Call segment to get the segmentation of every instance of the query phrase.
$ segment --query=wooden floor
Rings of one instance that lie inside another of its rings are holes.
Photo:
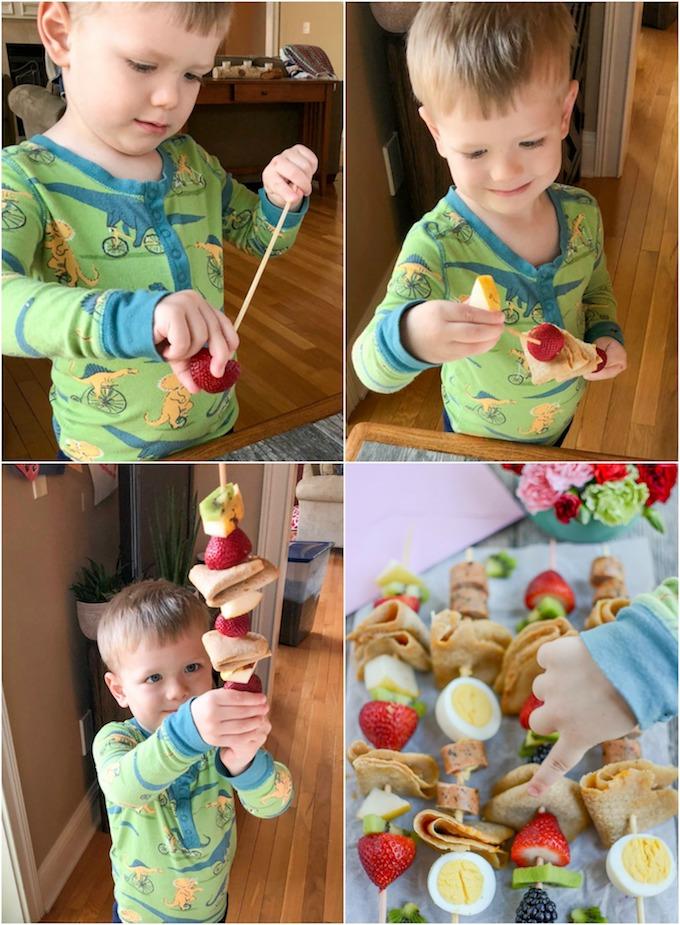
[[[293,249],[268,263],[239,333],[242,338],[238,356],[244,371],[238,387],[240,414],[232,444],[227,451],[342,411],[342,358],[343,268],[342,183],[341,178],[328,187],[324,198],[315,193]],[[3,358],[3,460],[53,460],[57,453],[48,398],[51,363],[47,360]],[[225,249],[225,311],[234,320],[260,261],[230,247]],[[213,458],[199,453],[190,458]]]
[[[664,31],[643,28],[640,39],[629,147],[622,178],[584,179],[578,183],[597,197],[604,219],[606,256],[618,304],[618,317],[625,334],[629,370],[611,382],[591,383],[563,447],[603,454],[618,454],[637,459],[677,460],[677,26]],[[393,395],[370,394],[355,407],[348,424],[367,421],[440,431],[442,409],[438,368],[421,373],[409,387]],[[521,459],[521,444],[515,457]]]
[[[333,551],[311,633],[297,648],[283,646],[278,650],[271,713],[272,731],[266,747],[291,769],[297,795],[288,811],[274,820],[260,820],[244,812],[237,801],[238,848],[229,883],[229,922],[342,922],[343,912],[343,674],[342,552]],[[99,831],[93,838],[56,901],[42,922],[110,922],[113,896],[109,857],[110,837]]]

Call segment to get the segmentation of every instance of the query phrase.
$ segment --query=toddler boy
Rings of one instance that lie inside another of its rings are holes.
[[[115,900],[113,922],[221,922],[225,920],[229,874],[236,848],[234,791],[247,812],[269,819],[285,811],[293,798],[290,772],[261,747],[269,734],[268,707],[264,694],[213,688],[211,666],[200,637],[209,629],[209,614],[203,603],[188,590],[160,579],[131,585],[113,598],[98,627],[98,646],[108,670],[104,679],[116,701],[132,712],[132,719],[108,724],[97,733],[93,748],[99,783],[105,796],[112,838],[111,858]]]
[[[237,420],[238,406],[234,388],[217,395],[198,390],[189,372],[189,361],[206,343],[212,356],[211,373],[220,377],[239,343],[237,334],[223,311],[223,239],[248,253],[262,256],[286,202],[291,208],[273,252],[279,254],[292,245],[307,207],[317,163],[314,153],[299,144],[275,157],[263,172],[263,188],[258,196],[228,176],[218,162],[181,130],[194,107],[203,76],[211,71],[219,44],[228,28],[229,3],[44,3],[38,7],[38,29],[48,55],[62,70],[68,109],[58,123],[44,133],[3,151],[3,351],[11,355],[52,359],[51,403],[61,456],[81,461],[157,459],[227,433]]]
[[[570,53],[575,31],[566,6],[560,3],[426,3],[421,5],[409,32],[407,58],[414,93],[422,105],[419,112],[431,132],[440,155],[447,160],[455,187],[408,232],[383,301],[352,349],[356,374],[369,389],[390,393],[407,385],[424,369],[441,366],[445,429],[514,441],[555,444],[571,422],[588,380],[613,378],[625,369],[626,361],[610,279],[606,269],[600,212],[592,196],[582,190],[554,183],[561,166],[561,141],[566,137],[579,84],[570,80]],[[599,372],[552,385],[533,386],[517,332],[526,332],[542,322],[550,322],[603,349],[607,355],[606,366]],[[499,289],[505,312],[489,312],[464,304],[477,275],[492,275]]]

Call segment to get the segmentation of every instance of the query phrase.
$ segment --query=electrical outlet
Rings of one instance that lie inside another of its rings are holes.
[[[310,34],[311,30],[311,26],[310,22],[307,21],[302,23],[302,30],[303,34],[307,35]]]
[[[395,130],[382,149],[387,175],[389,190],[391,196],[395,196],[404,180],[404,169],[399,140],[397,132]]]
[[[84,758],[90,752],[94,736],[94,729],[92,712],[89,709],[84,716],[80,719],[79,724],[81,744],[81,754]]]

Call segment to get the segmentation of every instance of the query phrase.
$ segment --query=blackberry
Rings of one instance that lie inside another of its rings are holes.
[[[542,763],[553,747],[553,743],[547,743],[537,746],[537,747],[525,763]]]
[[[558,917],[557,908],[555,904],[544,890],[533,886],[524,895],[516,911],[515,923],[551,923],[556,922]]]

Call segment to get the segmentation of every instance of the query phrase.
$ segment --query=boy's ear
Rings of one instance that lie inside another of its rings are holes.
[[[428,128],[435,142],[438,152],[443,157],[447,156],[443,152],[440,146],[440,132],[433,118],[427,111],[423,105],[418,110],[419,115]]]
[[[561,138],[564,139],[568,134],[571,116],[579,90],[579,85],[578,81],[572,80],[569,85],[569,89],[563,102],[560,128],[561,132]]]
[[[69,65],[70,39],[70,34],[72,23],[66,2],[41,2],[38,9],[37,22],[37,27],[41,41],[48,55],[56,65],[63,67]]]
[[[109,671],[105,673],[104,678],[106,684],[114,698],[121,707],[128,707],[128,700],[124,692],[121,680],[112,672]]]

